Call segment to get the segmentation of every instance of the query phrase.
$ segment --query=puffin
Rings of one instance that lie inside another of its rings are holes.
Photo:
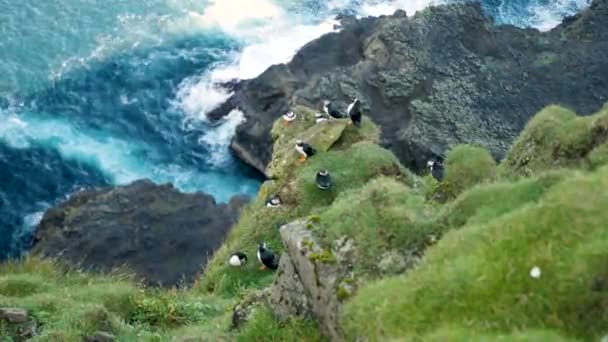
[[[436,161],[432,160],[427,162],[427,165],[429,169],[431,174],[436,180],[441,182],[444,176],[444,169],[443,165],[440,161]]]
[[[289,111],[282,116],[284,125],[286,126],[288,125],[295,120],[297,116],[296,115],[293,111]]]
[[[335,107],[331,101],[327,100],[323,101],[323,109],[326,114],[333,118],[338,119],[344,118],[344,117],[340,111]]]
[[[259,269],[263,270],[267,268],[273,270],[278,269],[278,261],[276,256],[271,250],[267,248],[266,243],[260,243],[258,248],[257,255],[258,259],[262,265]]]
[[[247,255],[242,252],[235,252],[230,256],[229,260],[229,264],[234,267],[240,267],[245,265],[247,261]]]
[[[282,204],[282,202],[279,196],[278,195],[274,195],[272,196],[266,200],[266,207],[272,208],[276,208],[281,206]]]
[[[315,119],[316,123],[320,123],[321,122],[326,121],[328,120],[324,113],[320,112],[316,112],[318,113],[315,113]]]
[[[347,111],[348,115],[355,126],[359,127],[361,123],[362,117],[362,115],[360,107],[360,102],[359,100],[355,98],[353,102],[348,106]]]
[[[304,162],[307,158],[312,156],[317,152],[311,146],[307,144],[302,140],[298,139],[296,142],[295,150],[301,155],[300,160],[300,162]]]
[[[315,181],[318,187],[323,190],[326,190],[332,187],[332,180],[330,175],[328,171],[324,169],[323,170],[319,170],[316,175]]]

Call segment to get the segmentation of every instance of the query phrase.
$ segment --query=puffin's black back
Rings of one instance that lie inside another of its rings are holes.
[[[266,248],[260,246],[259,249],[260,257],[262,264],[269,268],[270,269],[274,270],[278,269],[278,261],[276,255],[270,250]]]
[[[316,152],[316,150],[311,146],[307,144],[306,143],[303,147],[303,149],[307,156],[313,156]]]

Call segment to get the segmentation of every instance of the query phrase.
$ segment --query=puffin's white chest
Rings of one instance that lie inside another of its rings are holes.
[[[229,261],[229,264],[232,266],[241,266],[242,264],[240,259],[237,255],[232,255]]]
[[[304,145],[296,145],[296,151],[300,154],[304,156],[307,156],[306,152],[304,150]]]
[[[349,105],[347,108],[347,113],[350,115],[353,108],[355,104],[355,102],[354,102],[350,104]]]
[[[258,249],[257,253],[257,257],[260,263],[263,263],[261,257],[260,250]]]

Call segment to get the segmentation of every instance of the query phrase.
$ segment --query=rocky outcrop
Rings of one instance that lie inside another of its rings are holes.
[[[273,66],[257,78],[236,84],[234,95],[209,115],[213,119],[219,119],[238,106],[244,111],[248,121],[239,127],[232,143],[234,153],[263,173],[272,157],[272,140],[269,134],[274,121],[283,112],[297,105],[319,108],[324,97],[333,100],[343,108],[354,97],[361,98],[365,112],[382,128],[382,145],[391,149],[405,165],[418,170],[424,167],[429,158],[444,154],[449,147],[461,143],[481,145],[489,149],[495,158],[502,158],[512,142],[532,115],[548,104],[560,104],[574,109],[582,115],[594,113],[608,98],[608,30],[608,0],[594,0],[590,8],[577,16],[566,18],[562,24],[550,32],[496,25],[483,13],[480,4],[447,5],[426,9],[409,18],[402,10],[391,16],[344,20],[340,33],[330,33],[304,46],[288,64]]]
[[[214,251],[220,246],[246,200],[239,197],[233,198],[229,204],[217,204],[212,196],[201,193],[185,194],[179,192],[170,185],[158,185],[142,179],[129,185],[108,189],[84,191],[73,195],[69,200],[47,211],[37,229],[33,251],[35,255],[57,258],[63,262],[96,271],[109,272],[124,266],[145,284],[168,286],[191,283],[201,271]]]
[[[6,338],[11,341],[26,341],[32,338],[36,334],[38,325],[35,319],[29,315],[28,311],[20,308],[14,308],[0,308],[0,338]]]
[[[312,316],[319,324],[324,334],[334,341],[342,340],[338,325],[339,313],[342,301],[353,294],[354,284],[351,273],[353,247],[350,241],[342,241],[332,248],[323,248],[311,230],[312,223],[305,220],[300,220],[281,227],[280,232],[282,241],[286,251],[281,258],[281,265],[270,294],[269,303],[275,314],[281,319],[287,319],[291,317],[305,317]]]

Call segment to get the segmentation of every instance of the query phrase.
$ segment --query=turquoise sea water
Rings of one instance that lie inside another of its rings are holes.
[[[32,230],[46,209],[80,188],[128,183],[138,178],[149,178],[159,183],[170,182],[185,192],[203,191],[214,195],[219,202],[238,194],[255,195],[261,181],[258,175],[229,155],[228,145],[235,128],[244,118],[236,111],[218,127],[206,123],[205,114],[230,94],[218,84],[233,79],[255,77],[271,64],[288,61],[299,46],[333,29],[332,16],[343,11],[360,15],[390,13],[397,8],[405,8],[410,14],[431,4],[451,1],[411,0],[382,1],[316,0],[228,0],[206,1],[182,0],[109,0],[102,2],[90,0],[0,0],[0,259],[18,255],[28,248]],[[556,25],[564,15],[571,14],[588,5],[588,0],[492,0],[482,2],[486,11],[500,22],[546,29]]]

